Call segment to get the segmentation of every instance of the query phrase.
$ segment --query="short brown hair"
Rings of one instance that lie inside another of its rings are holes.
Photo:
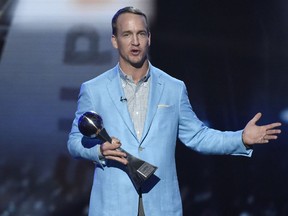
[[[130,13],[143,16],[144,17],[147,24],[147,32],[149,33],[150,31],[148,25],[148,20],[146,14],[139,9],[132,6],[127,6],[129,7],[126,7],[119,9],[113,17],[112,20],[112,33],[113,35],[117,35],[117,20],[120,15],[126,13]]]

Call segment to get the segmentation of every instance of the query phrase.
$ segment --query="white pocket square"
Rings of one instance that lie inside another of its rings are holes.
[[[156,107],[161,108],[166,108],[170,107],[170,105],[164,104],[158,104],[158,106]]]

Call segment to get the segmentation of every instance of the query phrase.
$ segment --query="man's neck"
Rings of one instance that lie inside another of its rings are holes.
[[[125,64],[121,64],[121,62],[119,62],[119,65],[122,71],[126,74],[132,76],[134,83],[138,83],[147,73],[149,66],[149,65],[148,61],[145,61],[142,66],[143,67],[138,68],[131,65]]]

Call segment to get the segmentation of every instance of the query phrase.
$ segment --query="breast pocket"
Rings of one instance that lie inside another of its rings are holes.
[[[175,116],[175,107],[174,105],[162,104],[158,104],[157,109],[157,111],[156,116],[160,118],[174,118]]]

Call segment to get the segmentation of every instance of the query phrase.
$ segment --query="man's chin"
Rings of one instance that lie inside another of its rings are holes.
[[[142,61],[137,61],[131,62],[131,65],[136,68],[141,68],[147,59],[146,58],[144,59],[140,60]]]

